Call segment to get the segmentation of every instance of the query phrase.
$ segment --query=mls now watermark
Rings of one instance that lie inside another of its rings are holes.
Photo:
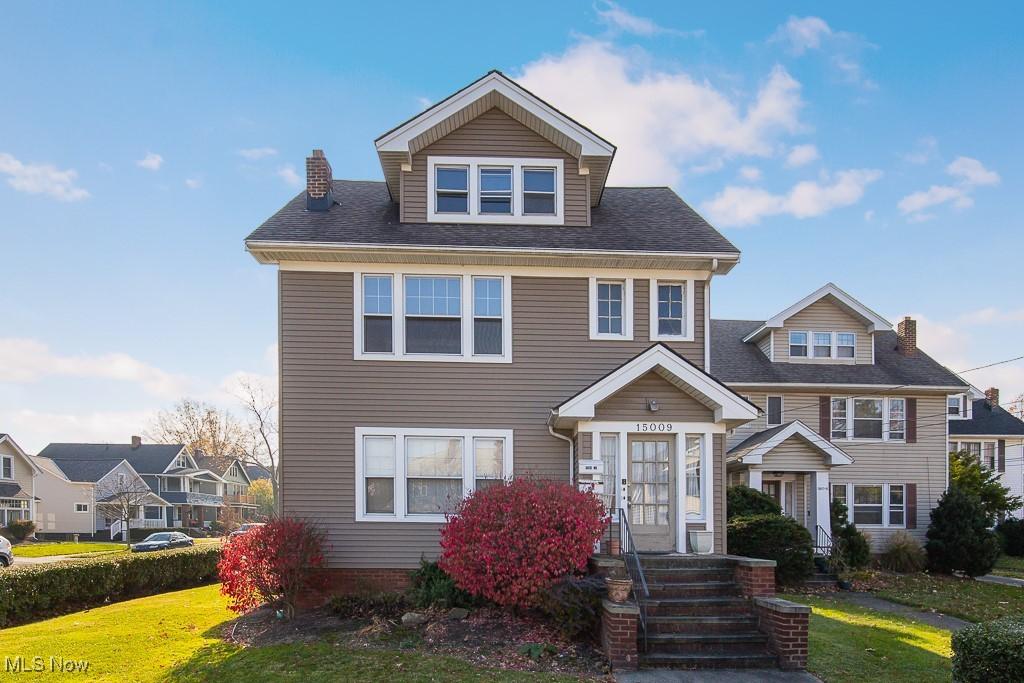
[[[87,673],[91,662],[84,659],[77,660],[54,656],[45,657],[39,656],[31,657],[13,656],[5,656],[4,669],[6,673]]]

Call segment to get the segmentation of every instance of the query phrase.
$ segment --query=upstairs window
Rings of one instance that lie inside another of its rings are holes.
[[[554,215],[556,211],[556,170],[552,168],[523,168],[523,215]]]
[[[888,402],[889,407],[888,436],[890,440],[904,440],[906,429],[906,401],[902,398],[890,398]]]
[[[407,353],[442,354],[461,354],[461,277],[407,276],[405,286],[405,348]]]
[[[363,351],[389,353],[393,351],[393,299],[392,295],[393,279],[391,275],[368,275],[363,277]]]
[[[474,354],[481,355],[501,355],[503,334],[502,325],[503,310],[502,297],[503,282],[501,278],[489,277],[473,277],[474,299],[473,303],[474,309],[473,315],[474,333]]]
[[[830,358],[832,355],[832,332],[813,332],[814,341],[813,352],[813,356],[817,358]]]
[[[9,456],[0,456],[0,463],[2,463],[2,479],[13,479],[13,458]]]
[[[903,441],[907,438],[906,398],[831,398],[831,439],[837,440],[896,441]]]
[[[857,439],[882,439],[883,431],[882,399],[854,399],[853,437]]]
[[[767,426],[778,426],[782,424],[783,420],[783,396],[767,396],[766,422]]]
[[[666,336],[683,336],[684,324],[684,286],[680,284],[659,284],[657,288],[658,308],[658,334]]]
[[[436,166],[434,170],[435,186],[435,212],[439,214],[469,214],[469,184],[468,180],[469,170],[468,166]]]
[[[962,416],[962,395],[957,395],[947,397],[947,411],[949,415],[958,416]]]
[[[479,213],[484,214],[498,214],[511,215],[513,210],[512,191],[512,167],[480,167]]]
[[[856,334],[852,333],[838,333],[836,345],[837,353],[837,358],[855,358],[856,338]]]
[[[619,282],[598,282],[597,289],[597,330],[599,334],[608,335],[623,335],[623,284]]]
[[[791,331],[789,334],[790,357],[808,357],[808,333],[801,331]]]

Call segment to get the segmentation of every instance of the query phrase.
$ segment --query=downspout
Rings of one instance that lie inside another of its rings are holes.
[[[574,476],[575,472],[574,467],[574,442],[572,438],[558,433],[554,430],[552,420],[556,411],[552,410],[547,422],[548,432],[554,437],[569,443],[569,479],[570,485],[574,480]]]

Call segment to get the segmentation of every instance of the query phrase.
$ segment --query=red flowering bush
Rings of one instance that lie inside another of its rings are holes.
[[[607,524],[607,515],[601,502],[592,492],[579,490],[569,484],[525,479],[516,479],[506,484],[475,491],[461,502],[442,530],[440,567],[451,576],[459,587],[474,595],[481,596],[501,605],[524,607],[532,606],[540,594],[556,579],[584,569],[594,546]]]
[[[235,612],[247,612],[267,603],[280,604],[289,618],[294,614],[296,602],[301,594],[322,587],[325,560],[323,550],[324,540],[322,532],[307,521],[295,519],[276,519],[232,539],[224,545],[218,567],[222,593],[232,599],[228,607]]]

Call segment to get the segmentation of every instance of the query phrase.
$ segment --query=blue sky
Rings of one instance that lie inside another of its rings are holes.
[[[744,251],[741,265],[714,285],[715,316],[764,318],[832,280],[893,321],[907,312],[918,316],[923,347],[957,370],[1021,354],[1024,313],[1018,281],[1024,236],[1017,201],[1023,185],[1024,44],[1017,33],[1023,13],[1015,3],[977,5],[886,3],[749,3],[604,3],[584,2],[418,3],[303,4],[301,11],[271,3],[25,3],[7,6],[0,30],[0,310],[0,427],[32,451],[56,440],[125,440],[143,429],[153,412],[185,394],[230,405],[232,380],[241,373],[273,376],[276,271],[256,264],[242,249],[245,235],[298,191],[304,158],[312,147],[324,147],[338,178],[380,178],[372,138],[492,68],[499,68],[619,145],[613,184],[670,184]],[[999,384],[1006,396],[1024,390],[1024,363],[968,375],[979,385]]]

